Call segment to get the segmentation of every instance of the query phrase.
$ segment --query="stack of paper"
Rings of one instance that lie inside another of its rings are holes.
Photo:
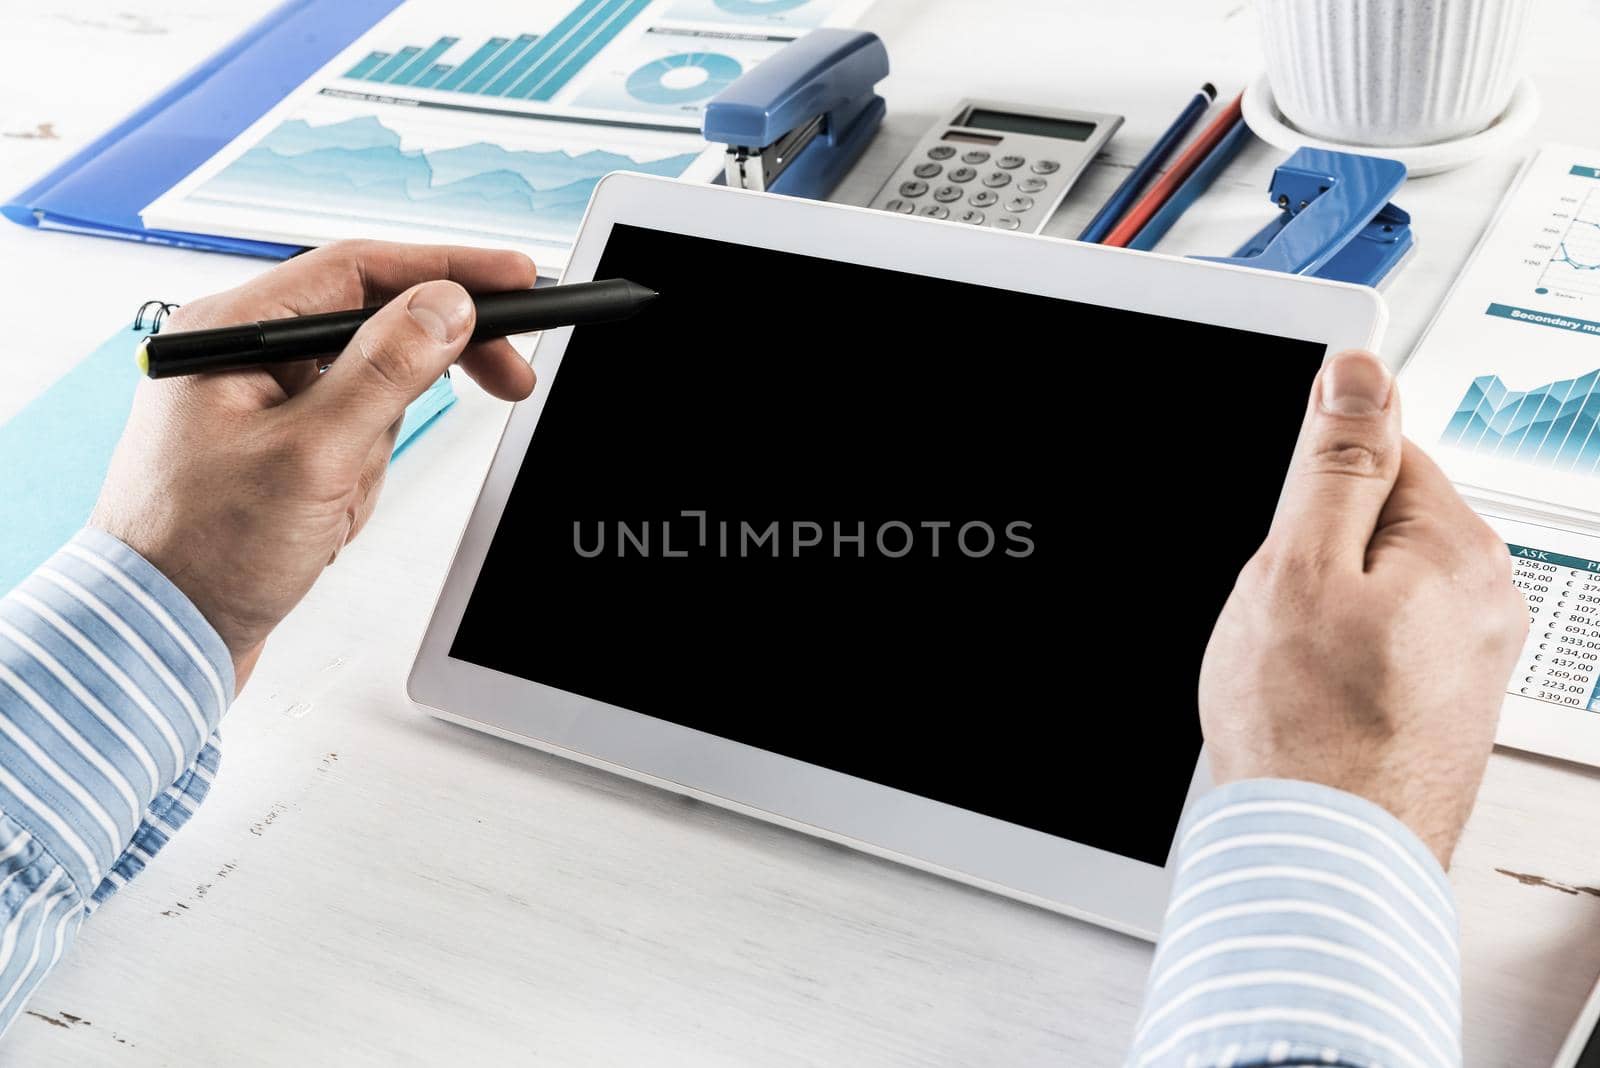
[[[1497,742],[1503,745],[1600,765],[1600,673],[1600,393],[1600,151],[1550,144],[1534,155],[1507,195],[1477,250],[1399,378],[1407,436],[1428,450],[1506,542],[1530,619],[1529,634],[1508,686]]]
[[[735,79],[814,27],[851,24],[871,0],[531,0],[511,6],[496,0],[408,0],[348,47],[251,127],[141,213],[145,226],[303,245],[354,237],[515,247],[530,253],[546,275],[562,270],[591,193],[601,176],[619,169],[706,181],[722,171],[722,146],[708,147],[700,135],[703,106]]]
[[[1431,453],[1465,494],[1490,505],[1600,532],[1600,248],[1600,151],[1548,144],[1529,162],[1502,204],[1487,233],[1400,377],[1407,434]]]

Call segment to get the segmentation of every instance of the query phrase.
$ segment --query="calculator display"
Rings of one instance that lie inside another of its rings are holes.
[[[986,145],[997,145],[1002,142],[1003,138],[996,136],[985,135],[956,130],[953,130],[945,133],[941,139],[945,141]]]
[[[1093,133],[1096,127],[1093,123],[1003,112],[985,109],[973,108],[964,115],[958,125],[975,128],[1077,141],[1087,140]]]

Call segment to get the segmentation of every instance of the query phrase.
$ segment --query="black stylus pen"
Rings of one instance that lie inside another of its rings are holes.
[[[142,372],[156,379],[279,363],[337,353],[349,343],[360,326],[379,310],[378,306],[348,311],[263,321],[213,329],[150,335],[139,348],[137,358]],[[654,291],[622,278],[474,296],[477,317],[472,339],[478,341],[539,330],[628,319],[659,295]]]

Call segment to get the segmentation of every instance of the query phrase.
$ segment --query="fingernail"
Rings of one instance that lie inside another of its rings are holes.
[[[1322,371],[1321,408],[1331,414],[1350,416],[1370,415],[1387,408],[1392,391],[1392,376],[1386,366],[1372,354],[1363,352],[1347,352],[1336,355]]]
[[[472,305],[469,297],[460,286],[446,282],[434,282],[420,286],[413,294],[408,304],[408,310],[412,317],[433,339],[441,344],[451,342],[465,330],[472,317]]]

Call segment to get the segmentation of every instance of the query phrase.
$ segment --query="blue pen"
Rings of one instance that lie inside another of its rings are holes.
[[[1209,187],[1220,173],[1236,157],[1251,134],[1245,120],[1241,117],[1234,121],[1228,132],[1176,190],[1124,247],[1147,251],[1152,250],[1175,222]]]
[[[1214,101],[1217,93],[1216,87],[1208,82],[1194,96],[1179,115],[1119,186],[1080,235],[1079,241],[1101,243],[1127,211],[1159,168],[1179,145],[1184,137]]]

